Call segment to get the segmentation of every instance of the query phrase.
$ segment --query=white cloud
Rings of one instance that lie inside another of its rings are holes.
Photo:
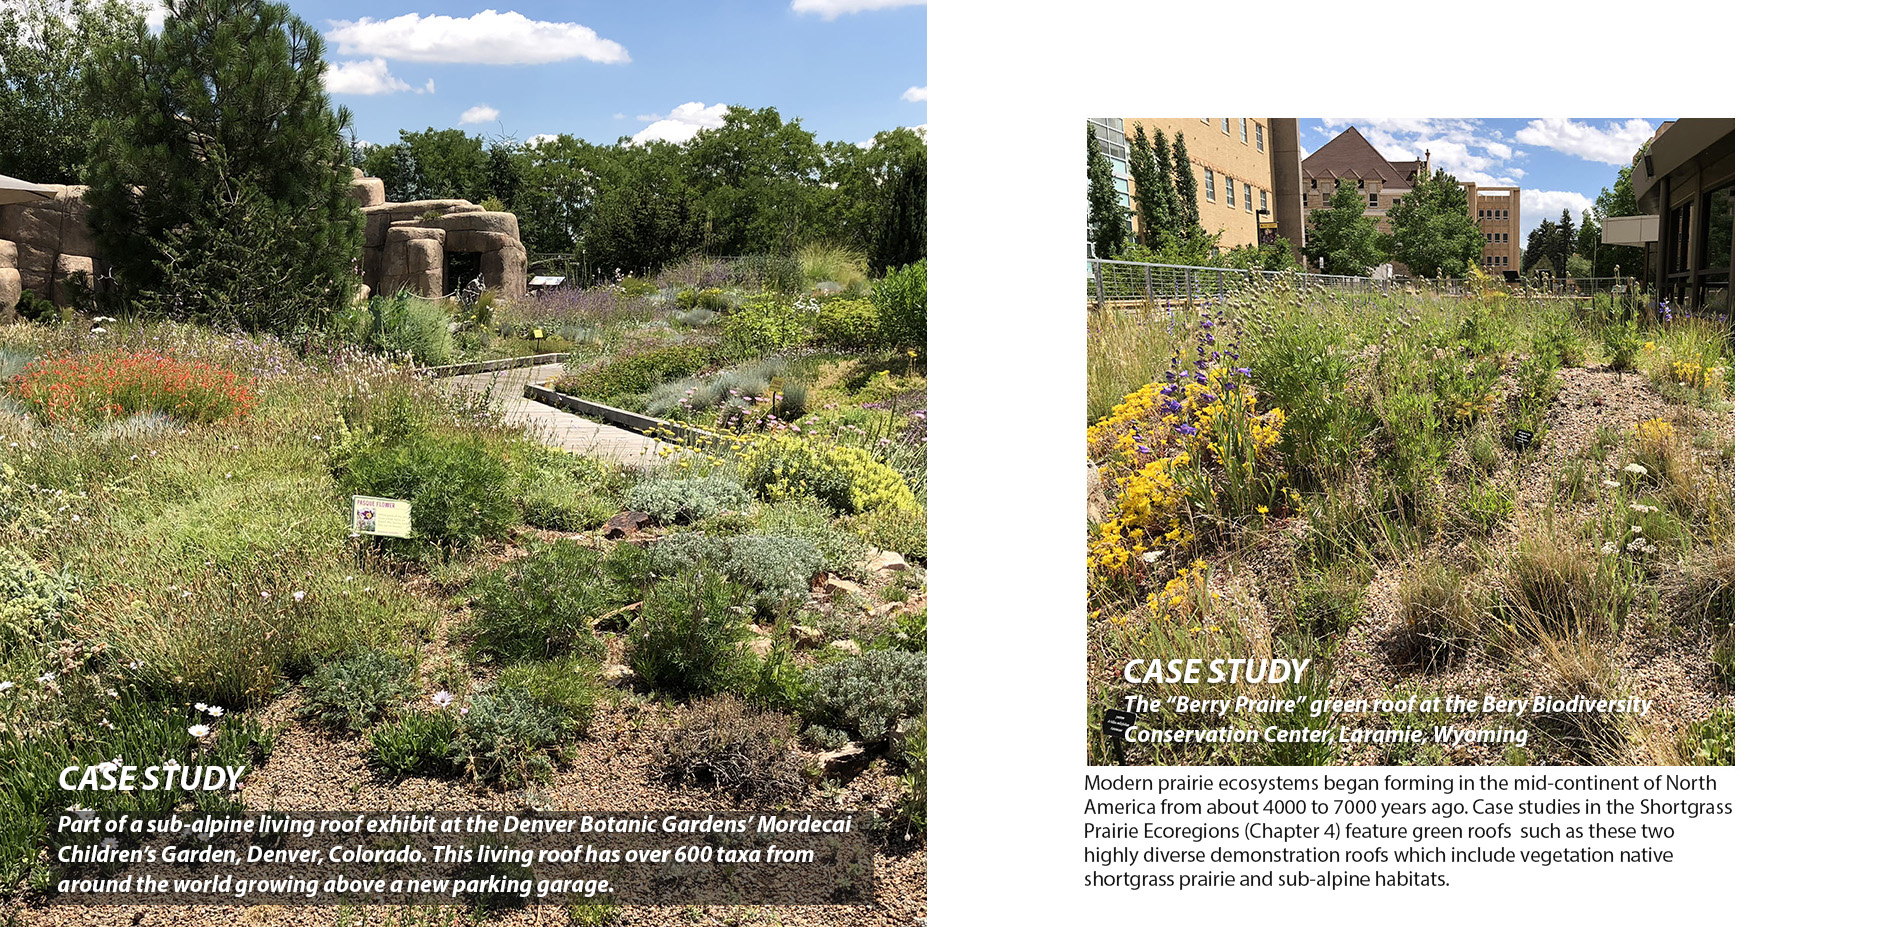
[[[615,113],[612,118],[615,120],[623,120],[627,118],[625,113]]]
[[[130,5],[134,10],[142,12],[148,31],[156,33],[162,30],[163,24],[169,15],[163,0],[131,0]]]
[[[627,143],[635,145],[655,140],[683,143],[704,129],[716,129],[723,125],[729,110],[728,105],[721,103],[710,106],[697,102],[689,102],[676,106],[667,116],[649,115],[640,115],[639,120],[652,123],[630,138]]]
[[[1363,119],[1327,118],[1320,121],[1333,132],[1325,134],[1328,140],[1349,125],[1355,126],[1389,160],[1416,160],[1429,149],[1434,169],[1442,168],[1460,180],[1485,185],[1515,185],[1514,180],[1523,175],[1506,163],[1519,154],[1497,131],[1482,128],[1468,119]]]
[[[902,94],[901,99],[906,102],[927,102],[927,86],[914,86],[909,88]]]
[[[559,136],[554,134],[541,133],[530,137],[525,143],[525,147],[538,147],[544,143],[558,140]]]
[[[416,88],[390,73],[386,59],[375,58],[367,60],[342,62],[331,65],[324,74],[325,90],[332,94],[355,95],[377,95],[402,92],[434,93],[434,82],[432,78],[423,88]]]
[[[1515,134],[1515,140],[1523,144],[1545,147],[1586,160],[1622,167],[1629,164],[1638,148],[1653,135],[1654,127],[1645,120],[1632,118],[1620,124],[1611,121],[1605,129],[1564,118],[1545,118],[1533,120]]]
[[[380,56],[395,60],[479,64],[542,64],[577,58],[608,64],[628,63],[631,59],[625,47],[599,36],[593,29],[574,23],[559,23],[531,20],[517,12],[500,13],[487,10],[469,17],[408,14],[380,21],[366,17],[355,21],[332,20],[326,37],[342,54]]]
[[[791,9],[794,13],[818,15],[829,22],[841,15],[874,10],[925,5],[927,0],[792,0]]]
[[[1522,214],[1519,221],[1520,245],[1524,243],[1530,232],[1546,219],[1557,223],[1563,210],[1570,209],[1573,225],[1581,227],[1583,210],[1593,206],[1594,200],[1576,192],[1526,189],[1520,192],[1520,207]]]
[[[496,121],[499,117],[499,111],[493,107],[484,104],[471,107],[461,114],[458,125],[477,125]]]
[[[907,127],[917,134],[927,143],[928,141],[928,123],[915,126]],[[869,150],[876,144],[876,136],[857,143],[857,147]]]

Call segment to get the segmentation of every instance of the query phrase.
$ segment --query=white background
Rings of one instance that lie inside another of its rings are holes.
[[[1401,917],[1407,923],[1462,923],[1514,913],[1544,923],[1801,920],[1852,923],[1893,917],[1872,901],[1892,877],[1894,666],[1892,418],[1896,138],[1892,129],[1892,14],[1831,3],[1778,6],[1763,14],[1719,4],[1065,3],[937,0],[930,13],[932,192],[932,666],[931,918],[936,924],[1261,921],[1297,915]],[[1460,876],[1458,888],[1196,892],[1080,888],[1084,707],[1083,309],[1084,117],[1124,112],[1600,118],[1648,114],[1737,117],[1740,185],[1738,304],[1738,768],[1724,772],[1716,799],[1738,803],[1732,820],[1681,827],[1677,863],[1643,868],[1498,868]]]

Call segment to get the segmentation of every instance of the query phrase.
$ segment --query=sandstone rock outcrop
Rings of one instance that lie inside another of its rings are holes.
[[[365,212],[366,224],[362,272],[369,293],[388,295],[404,290],[430,298],[446,295],[444,271],[449,253],[477,253],[483,286],[509,297],[525,295],[527,254],[514,214],[489,211],[467,200],[444,199],[397,203],[386,202],[383,182],[356,169],[350,192]],[[97,254],[87,226],[83,186],[58,186],[51,200],[0,206],[0,322],[11,318],[22,291],[30,291],[66,306],[72,301],[64,282],[73,271],[94,275]]]

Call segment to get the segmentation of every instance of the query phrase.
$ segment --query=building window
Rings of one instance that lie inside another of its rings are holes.
[[[1501,211],[1501,215],[1500,218],[1509,220],[1509,213],[1508,209],[1506,209]]]
[[[1222,119],[1222,130],[1224,134],[1231,134],[1230,128],[1231,124],[1230,118],[1224,117]]]
[[[1253,189],[1250,184],[1243,184],[1243,198],[1244,208],[1249,212],[1253,211]]]
[[[1236,201],[1234,181],[1232,177],[1226,177],[1225,182],[1226,205],[1233,207]]]
[[[1311,189],[1316,190],[1318,189],[1318,179],[1316,178],[1310,179]]]
[[[1322,194],[1321,203],[1322,208],[1329,207],[1330,205],[1330,194]]]
[[[1379,194],[1375,192],[1369,195],[1368,200],[1368,204],[1369,208],[1377,208],[1379,204],[1378,200]]]
[[[1256,121],[1254,127],[1254,131],[1256,147],[1258,151],[1264,152],[1264,130],[1262,124]]]
[[[1214,172],[1209,168],[1204,170],[1204,179],[1205,197],[1210,202],[1214,201],[1215,197]]]

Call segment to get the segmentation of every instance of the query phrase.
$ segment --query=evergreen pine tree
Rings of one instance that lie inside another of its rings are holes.
[[[1567,208],[1562,211],[1552,252],[1552,265],[1559,277],[1566,277],[1569,259],[1576,249],[1577,231],[1570,212]]]
[[[898,167],[894,178],[888,182],[869,262],[873,275],[923,260],[926,256],[927,234],[927,158],[922,152],[913,152],[906,155]]]
[[[1098,144],[1093,124],[1088,125],[1088,153],[1087,170],[1089,182],[1089,240],[1094,246],[1094,256],[1110,260],[1120,254],[1126,244],[1126,227],[1123,208],[1119,204],[1119,195],[1114,186],[1112,166]]]
[[[354,296],[359,283],[352,266],[362,250],[363,215],[350,194],[351,171],[342,132],[348,113],[331,108],[323,87],[323,43],[318,33],[281,4],[262,0],[175,0],[161,35],[140,35],[99,56],[94,97],[116,104],[102,119],[86,165],[90,225],[99,251],[138,307],[225,324],[285,331],[319,323]]]

